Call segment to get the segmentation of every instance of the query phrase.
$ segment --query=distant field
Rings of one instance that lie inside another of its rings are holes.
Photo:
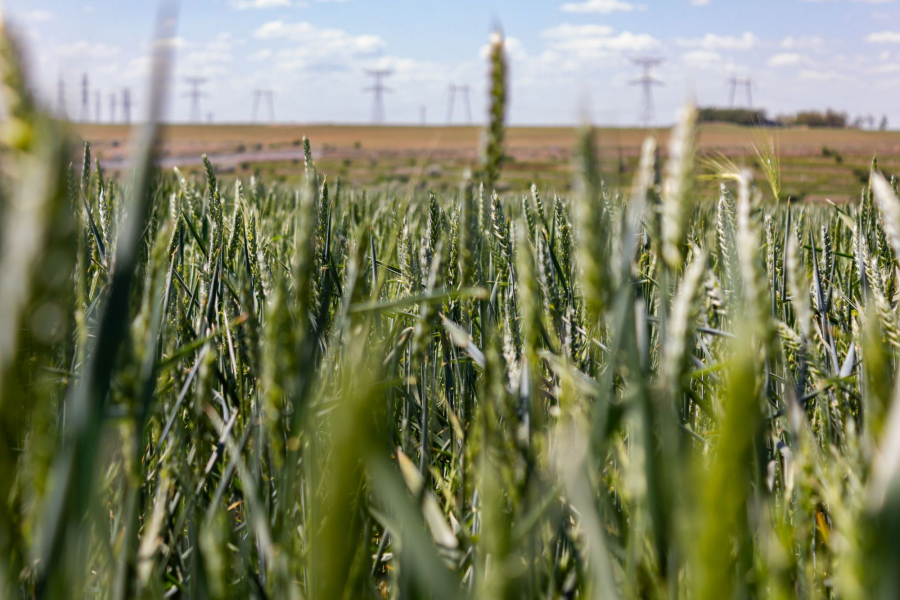
[[[302,172],[301,138],[309,136],[317,159],[324,172],[354,184],[392,183],[442,189],[457,185],[465,170],[476,166],[481,129],[473,126],[435,127],[405,126],[307,125],[178,125],[164,128],[165,166],[197,167],[201,153],[206,152],[227,172],[258,173],[272,180],[293,180]],[[803,199],[845,201],[857,196],[874,154],[886,171],[900,170],[900,132],[872,132],[855,130],[803,129],[763,130],[726,125],[705,125],[700,128],[698,143],[701,154],[721,153],[752,165],[753,147],[773,135],[781,157],[784,192]],[[577,129],[570,127],[513,127],[508,130],[508,161],[502,182],[511,190],[525,189],[533,180],[561,190],[570,182],[570,155]],[[611,186],[630,181],[642,141],[652,131],[635,128],[601,128],[599,138],[602,165]],[[127,156],[129,129],[123,125],[74,125],[78,134],[91,143],[106,167],[119,168]],[[654,131],[665,147],[668,130]]]

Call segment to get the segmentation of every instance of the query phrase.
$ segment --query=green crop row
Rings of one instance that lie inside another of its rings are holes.
[[[580,136],[571,195],[497,194],[504,160],[506,69],[501,36],[490,42],[490,120],[479,170],[442,194],[344,187],[316,169],[307,139],[304,183],[294,187],[253,178],[221,180],[208,160],[199,178],[152,169],[156,129],[152,117],[134,154],[134,175],[113,180],[92,165],[89,146],[75,170],[63,125],[43,114],[31,96],[15,45],[6,29],[0,32],[0,69],[8,118],[2,124],[0,205],[0,596],[6,598],[554,599],[559,598],[898,598],[900,584],[900,403],[895,384],[900,335],[897,307],[900,206],[895,186],[873,167],[858,204],[804,207],[765,199],[781,197],[779,158],[769,149],[758,152],[765,194],[749,172],[721,158],[707,165],[721,187],[718,202],[698,201],[693,110],[686,107],[661,165],[653,138],[647,140],[629,188],[612,190],[600,178],[591,129]],[[167,49],[159,44],[150,117],[158,113]]]

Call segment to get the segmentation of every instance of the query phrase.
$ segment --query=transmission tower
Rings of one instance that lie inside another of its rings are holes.
[[[68,119],[66,104],[66,98],[65,83],[61,75],[58,82],[58,96],[57,100],[58,106],[58,115],[60,119],[64,120]]]
[[[750,77],[742,78],[733,75],[729,78],[730,90],[730,99],[729,104],[731,108],[734,108],[736,94],[738,86],[746,89],[747,107],[752,109],[752,88],[753,82]]]
[[[469,84],[457,86],[457,90],[461,92],[465,100],[467,123],[470,124],[472,123],[472,113],[469,92]]]
[[[372,86],[363,90],[365,92],[372,92],[373,96],[372,119],[373,123],[381,123],[385,120],[383,94],[394,91],[384,86],[383,80],[394,72],[389,69],[370,69],[365,72],[375,80]]]
[[[122,99],[123,119],[126,125],[131,123],[131,111],[133,107],[131,97],[131,92],[129,88],[124,88],[122,92]]]
[[[448,104],[447,121],[448,125],[452,122],[452,118],[454,106],[456,88],[455,84],[451,83],[448,87]]]
[[[189,77],[184,79],[191,87],[191,91],[184,95],[191,99],[190,122],[198,123],[202,121],[202,114],[200,106],[200,99],[207,96],[206,92],[201,92],[200,87],[206,83],[208,79],[201,77]]]
[[[420,106],[420,117],[421,125],[424,125],[423,126],[427,124],[427,109],[425,105],[421,105],[423,106]]]
[[[110,123],[115,123],[117,118],[117,96],[115,92],[111,92],[109,97],[110,103]]]
[[[644,126],[650,126],[655,120],[655,111],[652,91],[654,86],[660,86],[664,85],[662,81],[658,80],[652,73],[653,68],[663,63],[664,59],[656,57],[632,57],[631,62],[643,69],[642,76],[631,81],[630,85],[640,85],[642,88],[642,106],[639,118],[641,122]]]
[[[252,116],[252,122],[256,122],[258,117],[259,107],[262,102],[265,101],[268,107],[269,119],[270,123],[275,121],[274,104],[274,91],[270,89],[258,89],[254,91],[254,98]]]
[[[82,96],[81,119],[82,122],[86,122],[90,120],[90,110],[89,81],[87,73],[84,73],[82,80]]]
[[[462,96],[466,107],[467,123],[471,124],[472,118],[471,106],[469,92],[469,85],[459,85],[451,83],[449,87],[448,118],[448,124],[452,123],[453,112],[454,112],[455,97],[458,91]]]
[[[101,112],[102,96],[100,91],[98,89],[95,93],[95,121],[100,124],[102,115]]]

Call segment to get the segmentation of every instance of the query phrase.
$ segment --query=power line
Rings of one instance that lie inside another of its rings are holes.
[[[454,106],[456,87],[455,85],[451,83],[448,88],[448,106],[447,121],[448,125],[452,122],[452,118]]]
[[[130,124],[132,115],[131,111],[133,106],[131,98],[131,92],[129,88],[124,88],[122,92],[122,101],[123,117],[125,124]]]
[[[68,120],[68,117],[66,105],[66,96],[65,83],[61,75],[58,81],[58,95],[57,99],[58,109],[58,117],[63,120]]]
[[[730,88],[730,94],[729,107],[734,108],[737,89],[739,86],[746,89],[747,107],[752,109],[752,93],[751,89],[753,84],[751,77],[741,78],[733,75],[729,78]]]
[[[87,72],[82,77],[82,96],[81,119],[82,122],[86,122],[90,120],[89,81]]]
[[[188,77],[184,80],[191,86],[191,90],[184,96],[191,98],[190,122],[198,123],[202,121],[202,114],[200,104],[201,98],[206,97],[206,93],[201,91],[199,87],[206,83],[207,79],[203,77]]]
[[[458,86],[458,90],[464,95],[465,101],[467,119],[467,123],[472,124],[472,114],[470,98],[469,93],[469,86],[467,83],[466,85]]]
[[[664,86],[663,82],[656,78],[652,72],[653,68],[663,63],[664,59],[657,57],[632,57],[631,62],[643,69],[642,76],[631,81],[630,85],[640,85],[642,88],[642,105],[639,119],[644,126],[650,126],[655,120],[655,110],[653,98],[653,86]]]
[[[467,119],[467,123],[471,124],[472,120],[472,115],[468,84],[461,85],[453,84],[451,83],[449,87],[448,117],[447,122],[451,125],[454,110],[455,98],[457,92],[461,94],[465,103]]]
[[[384,86],[383,80],[394,72],[389,69],[370,69],[366,71],[367,75],[373,77],[374,81],[372,86],[363,90],[365,92],[373,92],[372,123],[383,123],[385,118],[383,94],[386,92],[394,91]]]
[[[270,123],[275,121],[274,102],[274,91],[270,89],[258,89],[254,91],[254,98],[252,114],[252,122],[256,122],[258,117],[259,107],[262,102],[265,101],[268,107],[269,119]]]

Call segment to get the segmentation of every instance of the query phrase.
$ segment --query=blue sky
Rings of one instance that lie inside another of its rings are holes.
[[[831,107],[856,115],[886,116],[900,128],[900,0],[182,0],[176,40],[176,73],[167,118],[174,121],[187,120],[190,108],[184,76],[208,77],[201,109],[219,122],[249,122],[255,88],[274,89],[277,120],[295,122],[367,122],[371,116],[371,98],[364,93],[366,68],[392,68],[385,104],[388,122],[417,123],[424,105],[429,124],[446,121],[449,83],[470,84],[474,119],[484,120],[485,45],[493,25],[499,22],[508,40],[511,90],[510,121],[517,124],[566,124],[579,122],[586,110],[596,123],[627,125],[638,121],[641,91],[628,83],[639,74],[628,57],[650,54],[666,58],[655,74],[666,84],[655,89],[656,122],[671,123],[679,106],[689,97],[701,105],[727,105],[729,95],[728,76],[753,77],[753,102],[775,115],[807,108]],[[131,0],[8,0],[2,3],[6,16],[20,30],[42,99],[56,107],[60,77],[64,82],[68,116],[81,117],[81,74],[89,73],[91,115],[94,119],[96,91],[102,94],[102,119],[109,119],[109,96],[131,87],[140,111],[156,2]],[[465,117],[458,100],[454,119]]]

